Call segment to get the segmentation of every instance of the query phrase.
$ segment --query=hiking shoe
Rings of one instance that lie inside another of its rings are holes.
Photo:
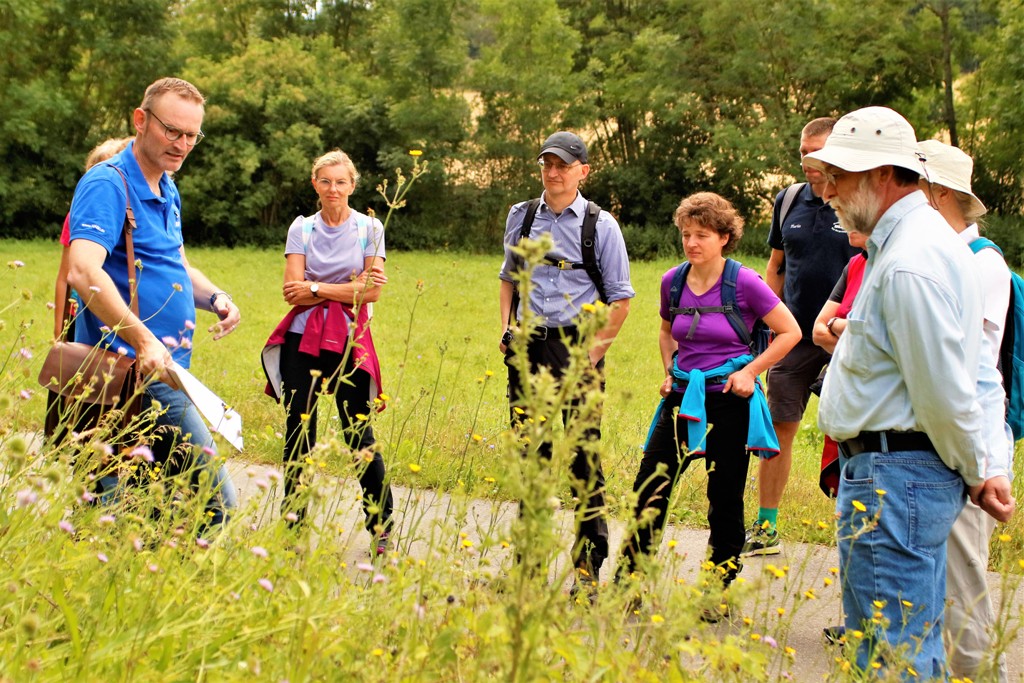
[[[765,526],[755,523],[751,528],[741,552],[741,556],[745,557],[761,555],[771,555],[781,553],[781,544],[779,539],[779,535],[776,529],[768,530]]]
[[[386,555],[390,551],[392,546],[389,535],[386,531],[378,536],[377,535],[373,550],[371,550],[371,557],[380,557]]]
[[[595,605],[598,595],[598,585],[597,578],[593,576],[584,568],[577,568],[575,578],[569,592],[570,599],[570,603],[574,605]]]
[[[823,628],[823,635],[827,643],[833,645],[841,645],[845,644],[845,636],[846,630],[845,626],[839,625],[837,626],[831,626]]]

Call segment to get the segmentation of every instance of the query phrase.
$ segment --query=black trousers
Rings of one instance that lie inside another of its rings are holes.
[[[707,435],[704,455],[685,457],[682,449],[687,443],[687,422],[675,417],[683,395],[675,392],[666,400],[640,464],[633,489],[639,495],[634,511],[636,520],[640,519],[644,510],[650,508],[657,512],[652,523],[640,527],[626,545],[623,555],[623,570],[633,571],[639,554],[656,553],[666,521],[669,502],[676,482],[694,460],[703,458],[708,472],[707,487],[710,561],[726,568],[725,583],[731,582],[738,572],[740,555],[745,539],[743,496],[749,461],[746,445],[749,416],[748,400],[734,394],[708,391],[705,402],[708,422],[712,427]],[[657,470],[659,464],[665,465],[665,473],[659,474]],[[735,568],[726,565],[731,561]]]
[[[306,456],[316,444],[318,413],[317,404],[321,392],[333,393],[339,414],[341,435],[347,446],[355,451],[371,448],[375,443],[372,427],[355,417],[358,413],[369,414],[373,409],[368,400],[371,388],[371,378],[367,372],[354,371],[354,360],[350,354],[343,369],[344,354],[322,351],[319,358],[299,351],[302,335],[287,332],[280,360],[284,399],[287,415],[283,463],[285,471],[285,498],[282,510],[296,513],[301,521],[305,516],[305,506],[298,510],[294,496]],[[382,456],[375,452],[360,475],[359,481],[363,491],[363,506],[366,517],[366,528],[372,533],[389,530],[392,521],[393,499]]]
[[[576,448],[570,467],[571,475],[570,483],[573,493],[580,501],[580,508],[576,516],[576,537],[572,552],[574,565],[585,569],[596,578],[609,552],[608,527],[605,515],[605,482],[598,453],[582,444]],[[555,378],[562,378],[569,365],[570,354],[567,345],[576,341],[574,336],[563,341],[556,332],[551,332],[547,340],[534,339],[529,342],[527,351],[531,372],[535,372],[541,367],[547,367]],[[509,382],[510,423],[515,430],[522,421],[530,417],[529,406],[523,404],[523,386],[519,373],[512,364],[511,350],[506,358]],[[583,401],[583,390],[588,382],[584,382],[577,393],[571,396],[569,404],[562,412],[563,425],[568,425],[578,417],[579,408]],[[595,445],[602,438],[599,419],[595,424],[587,425],[583,433],[583,441]],[[551,443],[539,445],[540,456],[551,459]],[[604,390],[603,359],[594,370],[601,376],[601,388]],[[520,515],[526,513],[520,501]],[[517,407],[523,410],[522,414],[515,412]]]

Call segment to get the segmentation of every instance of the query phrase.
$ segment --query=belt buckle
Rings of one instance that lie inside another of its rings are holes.
[[[549,328],[545,326],[537,326],[534,330],[534,335],[537,340],[543,341],[547,340]]]
[[[567,270],[572,269],[572,263],[566,259],[562,259],[557,261],[556,265],[559,270]]]

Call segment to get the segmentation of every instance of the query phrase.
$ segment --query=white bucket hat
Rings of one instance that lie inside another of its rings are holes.
[[[884,107],[873,106],[860,109],[845,115],[838,121],[822,149],[807,155],[804,159],[808,166],[822,170],[829,165],[851,172],[861,172],[888,165],[897,166],[911,170],[921,175],[925,174],[921,161],[914,129],[906,119],[894,110]]]
[[[975,209],[975,214],[979,216],[987,212],[987,208],[971,190],[971,181],[973,170],[973,159],[960,149],[936,140],[927,140],[917,143],[925,158],[924,164],[928,181],[968,195],[971,199]]]

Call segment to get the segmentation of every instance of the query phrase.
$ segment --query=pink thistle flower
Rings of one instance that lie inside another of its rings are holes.
[[[418,603],[413,605],[413,611],[417,618],[424,619],[426,611],[424,606]]]
[[[141,552],[144,546],[142,541],[139,537],[135,537],[132,542],[133,547],[136,552]]]
[[[280,473],[275,470],[271,470],[267,475],[271,481],[276,483],[280,481],[281,477]]]
[[[30,506],[37,502],[38,498],[37,493],[31,489],[24,489],[16,493],[16,507],[21,508],[29,507]]]
[[[55,310],[56,306],[53,302],[48,302],[47,301],[46,306],[48,310]]]
[[[81,500],[86,503],[90,503],[94,501],[95,497],[91,492],[86,491],[81,494]]]
[[[63,531],[71,535],[75,534],[75,530],[73,526],[68,520],[62,520],[58,523],[58,527]]]
[[[152,573],[158,573],[159,569],[158,565],[154,564],[149,564],[147,567],[148,571]]]
[[[269,483],[264,479],[260,478],[255,480],[254,483],[258,489],[266,491],[269,487]]]
[[[202,452],[207,455],[213,457],[217,455],[217,451],[209,446],[205,446],[202,448]]]
[[[202,538],[196,538],[196,546],[204,550],[209,548],[210,544],[206,539]]]
[[[115,523],[115,515],[102,515],[98,520],[99,525],[111,525]]]
[[[24,400],[29,400],[32,396],[34,392],[28,389],[24,389],[19,392],[20,399],[21,398]]]
[[[117,353],[122,356],[127,356],[128,352],[127,348],[126,348],[122,346],[117,348]]]
[[[189,350],[192,348],[192,344],[191,340],[187,338],[183,338],[180,343],[180,347],[184,349]]]
[[[173,539],[169,539],[165,541],[165,546],[172,549],[177,549],[178,545],[177,541]]]
[[[105,553],[101,552],[97,554],[97,559],[102,563],[106,563],[110,560],[109,559]]]
[[[383,583],[386,581],[386,577],[384,575],[380,574],[376,574],[372,579],[372,583],[375,584]]]
[[[190,330],[194,330],[195,328],[195,323],[191,320],[186,320],[184,324],[186,329]]]
[[[364,572],[369,572],[373,571],[373,565],[369,563],[363,562],[356,565],[358,570]]]
[[[266,549],[261,546],[255,546],[251,548],[252,554],[258,557],[265,559],[268,557],[268,553]]]
[[[178,340],[170,336],[165,336],[160,339],[162,343],[169,348],[176,348],[178,345]]]
[[[767,645],[772,648],[777,648],[778,644],[776,640],[770,635],[765,635],[763,638],[763,642]]]
[[[131,452],[131,457],[138,457],[144,460],[145,462],[150,463],[154,462],[154,457],[150,447],[143,445],[138,445]]]
[[[107,334],[111,332],[111,328],[109,326],[103,325],[99,328],[103,334]]]
[[[12,269],[20,268],[25,266],[24,262],[20,260],[15,260],[8,262],[8,266]]]
[[[100,293],[101,289],[97,286],[94,285],[89,287],[89,291],[93,293]]]
[[[296,522],[298,521],[298,517],[296,513],[292,512],[287,512],[284,517],[287,521],[292,522]]]
[[[19,354],[23,358],[27,360],[31,360],[33,356],[32,351],[26,348],[20,348]]]
[[[274,590],[274,585],[269,579],[265,578],[260,578],[257,582],[259,586],[269,593],[272,593]]]

